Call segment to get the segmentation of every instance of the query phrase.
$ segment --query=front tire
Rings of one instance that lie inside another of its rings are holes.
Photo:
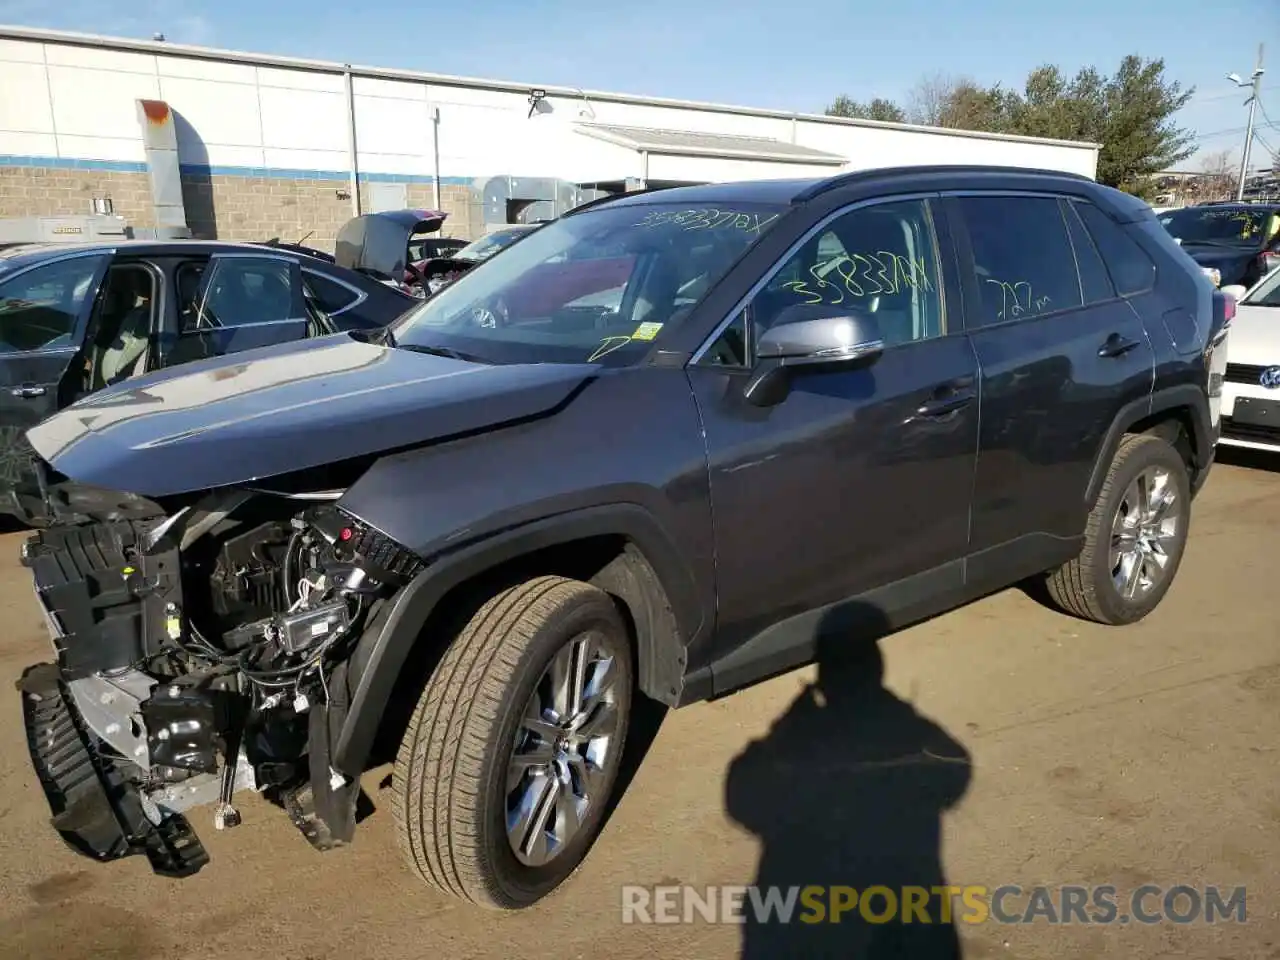
[[[1164,439],[1142,433],[1125,437],[1116,453],[1088,520],[1082,553],[1050,575],[1046,584],[1052,600],[1067,613],[1103,624],[1116,625],[1132,623],[1144,618],[1158,605],[1170,587],[1182,559],[1189,529],[1191,494],[1187,467],[1177,450]]]
[[[633,668],[628,631],[611,598],[594,586],[560,577],[545,575],[500,592],[481,607],[453,641],[423,691],[398,752],[393,775],[393,803],[401,847],[411,867],[429,886],[488,908],[513,909],[527,907],[556,889],[582,862],[599,831],[617,777],[631,707]]]

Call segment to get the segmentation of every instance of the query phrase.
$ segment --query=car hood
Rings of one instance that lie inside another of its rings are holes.
[[[1280,307],[1242,305],[1237,308],[1237,312],[1231,323],[1227,349],[1229,363],[1266,366],[1280,365]]]
[[[382,346],[341,334],[208,360],[144,377],[91,396],[59,412],[27,433],[29,442],[54,470],[79,483],[154,497],[253,481],[348,459],[421,444],[544,414],[565,402],[597,369],[586,364],[486,365]]]

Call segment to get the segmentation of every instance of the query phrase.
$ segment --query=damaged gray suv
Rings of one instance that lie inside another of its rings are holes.
[[[556,888],[582,860],[603,825],[639,698],[678,708],[812,661],[819,638],[859,643],[1032,577],[1070,614],[1116,625],[1144,618],[1170,589],[1187,540],[1192,502],[1212,466],[1230,307],[1139,201],[1080,177],[1039,171],[947,167],[868,171],[825,180],[720,185],[631,194],[590,204],[538,230],[384,329],[278,345],[144,376],[84,399],[29,431],[38,469],[26,501],[42,505],[45,526],[22,549],[57,655],[19,681],[30,751],[62,838],[97,861],[143,853],[158,873],[188,877],[209,859],[191,824],[197,807],[221,830],[238,824],[237,793],[253,790],[279,806],[319,851],[352,841],[363,772],[392,757],[394,812],[407,862],[430,886],[489,907],[523,908]]]

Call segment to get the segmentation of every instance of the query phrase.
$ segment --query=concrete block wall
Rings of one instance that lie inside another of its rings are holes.
[[[109,197],[113,202],[115,214],[125,217],[130,225],[142,227],[156,226],[150,184],[145,172],[91,169],[72,169],[2,165],[0,169],[0,218],[38,216],[86,215],[91,213],[93,198]]]
[[[184,167],[182,174],[183,196],[189,227],[198,239],[261,240],[276,237],[293,242],[310,233],[306,245],[332,251],[339,228],[352,216],[348,178],[241,176],[210,172],[207,168]],[[155,227],[149,182],[145,172],[97,169],[67,169],[38,166],[0,166],[0,218],[88,214],[94,197],[111,198],[115,212],[135,227]],[[473,240],[484,233],[483,204],[479,192],[466,184],[442,183],[440,205],[449,215],[441,234]],[[409,207],[432,208],[435,200],[432,182],[409,182],[405,195]],[[368,211],[371,198],[368,182],[361,183],[362,208]]]

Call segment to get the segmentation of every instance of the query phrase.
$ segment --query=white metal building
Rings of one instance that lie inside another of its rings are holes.
[[[451,211],[454,233],[480,233],[486,225],[560,213],[598,191],[670,183],[824,175],[867,167],[932,163],[989,163],[1095,174],[1098,147],[1091,144],[994,135],[424,73],[0,26],[0,216],[86,212],[107,188],[115,210],[142,224],[154,219],[146,203],[148,159],[137,101],[163,101],[173,113],[187,218],[199,234],[242,235],[293,224],[327,239],[359,203],[364,209],[427,204]],[[15,183],[58,170],[78,184],[63,198],[33,196]],[[46,209],[64,198],[74,209]]]

